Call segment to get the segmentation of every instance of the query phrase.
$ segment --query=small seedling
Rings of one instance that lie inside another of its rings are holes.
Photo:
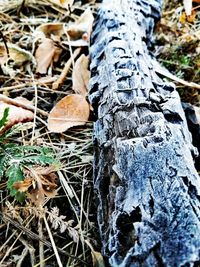
[[[8,142],[8,139],[20,131],[25,129],[25,124],[18,123],[14,126],[5,132],[0,136],[0,178],[2,179],[3,177],[7,178],[7,187],[10,192],[10,195],[15,197],[18,201],[22,202],[25,198],[25,193],[19,191],[13,187],[14,183],[24,180],[24,169],[31,168],[35,166],[52,166],[50,165],[58,166],[59,164],[52,149],[45,147],[34,146],[24,145],[20,145],[17,143],[12,143]],[[0,131],[3,128],[8,120],[9,110],[7,107],[4,111],[2,119],[0,121]]]

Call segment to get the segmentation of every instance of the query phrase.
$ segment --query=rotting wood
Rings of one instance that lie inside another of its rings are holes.
[[[160,18],[161,1],[157,0],[148,1],[144,0],[105,0],[99,9],[93,32],[90,51],[91,61],[90,67],[91,75],[89,98],[93,106],[97,119],[94,125],[94,143],[95,151],[94,170],[95,186],[99,202],[98,207],[98,220],[102,243],[103,254],[107,256],[111,266],[168,266],[198,266],[200,258],[200,179],[194,165],[194,158],[197,152],[193,145],[179,97],[174,85],[161,79],[156,73],[152,62],[151,41],[154,24]]]

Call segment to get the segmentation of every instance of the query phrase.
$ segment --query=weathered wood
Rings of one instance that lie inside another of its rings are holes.
[[[164,81],[155,73],[149,51],[151,47],[151,36],[155,22],[160,16],[161,2],[157,0],[105,0],[99,10],[91,41],[91,70],[90,93],[89,97],[98,120],[94,124],[94,138],[95,156],[94,167],[95,187],[97,191],[99,201],[98,212],[98,219],[104,255],[108,257],[111,266],[169,266],[197,266],[200,258],[200,179],[193,163],[193,157],[196,153],[196,149],[192,145],[191,138],[178,94],[173,84]]]

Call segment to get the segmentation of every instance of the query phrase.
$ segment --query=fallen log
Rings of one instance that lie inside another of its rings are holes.
[[[103,255],[107,257],[111,266],[168,266],[197,266],[200,261],[200,179],[194,165],[194,158],[197,153],[196,148],[192,146],[192,141],[180,100],[174,84],[164,81],[155,73],[151,48],[152,33],[155,23],[160,18],[161,1],[157,0],[111,0],[104,0],[99,9],[91,40],[91,47],[90,51],[91,59],[91,76],[89,98],[93,106],[96,117],[94,125],[94,146],[95,150],[94,171],[95,188],[97,192],[98,203],[98,220],[102,244]]]

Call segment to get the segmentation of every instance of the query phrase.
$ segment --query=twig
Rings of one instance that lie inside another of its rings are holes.
[[[73,206],[74,198],[75,198],[80,208],[81,206],[81,204],[79,199],[75,191],[74,192],[74,188],[69,186],[69,181],[67,181],[68,179],[66,172],[64,177],[64,175],[63,175],[61,171],[58,171],[59,178],[61,182],[61,184],[66,194],[66,196],[67,196],[70,203],[71,205],[72,203],[72,207],[75,213],[79,224],[80,224],[80,221],[75,210],[76,210]],[[90,220],[89,222],[88,216],[84,210],[83,208],[82,211],[89,224],[90,225],[91,225]],[[69,169],[71,168],[69,167],[68,167]],[[78,165],[81,166],[83,165]],[[74,166],[73,167],[74,169]]]
[[[39,253],[40,263],[40,267],[44,267],[45,266],[44,263],[45,262],[44,257],[44,246],[43,241],[42,243],[39,239]],[[39,218],[38,221],[38,228],[39,236],[42,240],[44,238],[43,235],[43,225],[42,221],[43,222],[41,218]]]
[[[81,50],[81,48],[77,48],[74,52],[73,54],[66,63],[58,79],[53,83],[52,88],[53,89],[55,90],[59,88],[59,86],[63,84],[64,80],[65,79],[67,75],[71,65],[74,59],[77,57]]]
[[[28,253],[29,251],[31,262],[31,266],[34,266],[35,262],[35,250],[32,246],[28,244],[26,240],[22,237],[20,237],[19,240],[24,246],[25,247],[21,255],[21,257],[19,261],[17,263],[16,267],[21,267],[21,266],[23,262],[23,261]],[[15,233],[16,236],[18,236],[18,233]]]
[[[38,94],[37,85],[35,83],[33,73],[32,75],[33,83],[35,94],[35,98],[34,113],[33,125],[32,134],[31,141],[31,145],[33,145],[33,139],[35,135],[36,120],[37,114],[37,110],[38,98]]]
[[[6,258],[7,256],[8,258],[8,256],[12,250],[14,246],[20,237],[23,233],[24,232],[20,232],[17,237],[8,249],[5,254],[3,258],[1,259],[0,266],[2,266],[2,264]]]
[[[35,111],[35,106],[34,106],[30,104],[25,104],[18,100],[12,99],[4,95],[0,94],[0,101],[2,101],[8,104],[14,105],[20,107],[24,108],[25,109],[32,110],[30,111]],[[48,116],[48,113],[38,108],[37,107],[37,112],[44,116]]]
[[[170,79],[186,86],[198,89],[200,89],[200,85],[196,83],[192,82],[188,82],[180,78],[179,78],[172,74],[166,69],[161,66],[157,62],[153,61],[153,63],[155,70],[158,74],[162,74],[161,75]]]
[[[24,226],[17,222],[13,220],[8,216],[0,212],[0,218],[6,223],[10,223],[15,227],[20,230],[24,232],[34,240],[38,240],[44,243],[44,245],[51,249],[52,249],[52,244],[49,242],[45,240],[40,238],[37,234],[33,233],[33,232]],[[76,256],[74,256],[68,253],[62,249],[57,247],[57,250],[62,254],[68,257],[70,257],[78,261],[87,266],[89,266],[88,263]]]
[[[9,50],[4,36],[1,30],[0,31],[0,36],[2,39],[5,46],[6,51],[8,59],[10,57],[9,52]]]
[[[28,251],[27,247],[25,247],[22,252],[20,256],[20,258],[17,263],[16,266],[17,267],[21,267],[24,260],[28,253]]]
[[[17,89],[25,88],[29,86],[32,86],[33,82],[26,82],[28,83],[24,83],[16,85],[11,86],[3,87],[0,88],[0,92],[9,91]],[[53,82],[57,79],[54,77],[49,77],[49,78],[45,80],[45,78],[42,78],[36,81],[35,82],[36,85],[39,85],[48,84]]]
[[[45,215],[43,217],[46,228],[49,235],[49,237],[51,241],[52,247],[54,251],[57,261],[59,267],[63,267],[60,257],[58,253],[58,251],[55,244],[52,234],[47,221]]]

